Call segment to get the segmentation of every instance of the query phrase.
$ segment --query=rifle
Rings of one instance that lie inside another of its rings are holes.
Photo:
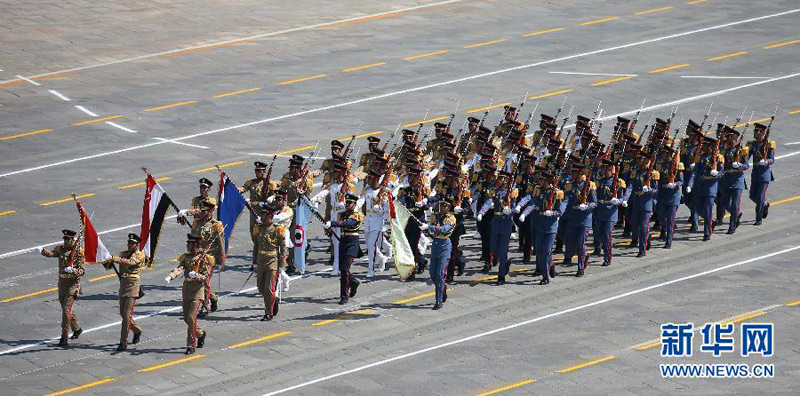
[[[355,161],[352,162],[347,168],[344,179],[343,178],[342,185],[340,195],[339,202],[344,202],[345,198],[345,194],[347,193],[349,185],[349,179],[351,175],[351,170],[353,165]],[[345,163],[349,162],[349,157],[345,157]],[[360,147],[356,154],[357,157]]]
[[[446,130],[449,131],[453,120],[460,106],[460,100],[459,100],[456,107],[455,111],[450,115],[450,118],[448,123],[446,127]]]
[[[389,145],[389,143],[394,137],[397,131],[401,128],[402,124],[403,123],[399,123],[397,127],[394,132],[390,135],[389,139],[387,140],[386,141],[382,150],[385,152]]]
[[[750,118],[746,124],[745,125],[739,137],[736,147],[736,157],[738,161],[740,158],[739,154],[741,150],[743,141],[743,138],[749,125],[752,120],[754,113],[752,110]]]
[[[636,113],[632,121],[629,126],[628,131],[624,131],[626,132],[634,130],[635,127],[638,121],[641,111],[644,107],[645,102],[646,100],[646,96],[643,100],[639,110]]]
[[[418,130],[415,132],[413,140],[414,144],[417,144],[419,136],[420,133],[425,121],[427,120],[427,118],[430,109],[427,109],[424,118],[422,119],[424,120],[419,123]]]
[[[672,161],[670,167],[670,174],[668,179],[668,183],[675,183],[676,167],[677,163],[680,159],[680,150],[675,150]],[[673,138],[670,147],[672,150],[677,139],[680,132],[680,128],[676,128],[675,134]]]
[[[701,124],[699,129],[701,133],[702,133],[704,125],[708,118],[713,105],[713,101],[712,101],[708,109],[706,114],[704,115],[703,120]],[[712,124],[713,126],[713,121]]]
[[[538,100],[533,110],[530,114],[523,126],[523,131],[527,131],[529,129],[530,123],[535,113],[538,108],[540,102]]]
[[[554,119],[558,119],[558,117],[562,111],[563,108],[566,102],[566,96],[562,102],[561,106],[557,109],[556,116],[555,114]]]
[[[771,117],[770,122],[767,127],[764,136],[764,140],[761,149],[761,159],[766,160],[767,158],[769,141],[769,137],[771,130],[771,126],[776,116],[779,107],[779,103],[777,104],[774,114]]]
[[[319,220],[324,224],[326,221],[323,216],[319,213],[311,202],[309,198],[304,195],[300,195],[299,199],[302,199],[306,201],[306,204],[314,217],[315,217]],[[339,238],[336,234],[331,232],[330,235],[334,237],[337,241]]]
[[[587,197],[590,184],[591,180],[591,167],[587,166],[586,169],[586,180],[583,187],[582,194],[582,204],[585,204],[587,201]],[[584,158],[587,157],[590,150],[591,145],[597,137],[593,137],[589,142],[584,150],[584,152],[581,158],[581,163],[585,163]],[[595,134],[595,136],[599,136],[599,128],[598,130],[598,134]],[[602,126],[602,123],[599,124]]]
[[[556,139],[560,139],[561,135],[562,132],[565,126],[573,111],[575,106],[573,105],[572,105],[570,110],[566,117],[563,120],[562,124],[559,129],[556,135]],[[557,110],[560,114],[561,109]]]
[[[517,119],[528,98],[529,92],[526,92],[526,93],[515,115],[514,119],[515,123]]]

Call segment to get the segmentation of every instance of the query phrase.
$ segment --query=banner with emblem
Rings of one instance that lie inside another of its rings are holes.
[[[300,196],[305,199],[299,199],[295,214],[295,219],[296,225],[293,236],[294,246],[293,252],[294,256],[294,264],[298,271],[302,274],[305,272],[306,266],[306,259],[307,237],[306,229],[312,214],[311,209],[309,206],[310,202],[306,196],[302,195]]]
[[[416,266],[413,252],[407,239],[404,230],[409,220],[412,215],[404,206],[395,204],[395,198],[388,200],[389,206],[392,254],[394,258],[395,267],[401,279],[405,281],[410,276],[414,273]]]

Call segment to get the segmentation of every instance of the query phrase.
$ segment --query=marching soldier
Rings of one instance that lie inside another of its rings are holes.
[[[388,212],[388,207],[385,196],[389,192],[382,188],[380,181],[381,174],[373,169],[370,169],[365,181],[368,186],[364,194],[364,203],[366,214],[364,228],[366,240],[368,257],[368,271],[367,278],[373,278],[376,271],[381,272],[385,270],[386,260],[387,260],[382,251],[386,244],[383,233],[383,229],[385,225],[385,218]],[[384,177],[389,178],[390,174],[385,174]]]
[[[511,237],[513,224],[511,202],[516,198],[517,192],[511,185],[511,173],[504,171],[500,171],[497,178],[497,182],[495,186],[489,189],[488,194],[490,198],[487,199],[477,215],[477,221],[482,220],[485,214],[490,210],[494,212],[491,225],[489,262],[497,261],[498,265],[498,284],[502,285],[509,270],[508,255],[509,242]]]
[[[140,271],[144,268],[146,261],[146,257],[144,253],[138,249],[141,238],[135,233],[128,234],[127,249],[101,263],[108,270],[113,269],[117,272],[120,282],[119,294],[120,312],[122,323],[120,341],[117,352],[126,351],[128,344],[128,333],[133,330],[133,338],[130,344],[137,344],[141,338],[142,329],[133,319],[134,308],[136,301],[140,296]],[[115,265],[119,265],[119,269],[115,269]]]
[[[684,169],[683,162],[681,162],[677,151],[669,147],[664,147],[663,150],[666,155],[660,171],[661,177],[659,181],[657,207],[657,216],[661,219],[660,222],[662,229],[660,237],[665,240],[664,249],[670,249],[672,244],[675,227],[675,217],[681,201],[681,193],[683,185],[683,174]]]
[[[589,260],[585,245],[589,230],[592,224],[592,213],[597,205],[596,185],[587,177],[582,177],[585,168],[583,164],[578,163],[572,165],[573,175],[573,182],[568,185],[567,198],[567,211],[571,212],[568,217],[566,230],[567,250],[564,263],[569,263],[574,254],[578,254],[578,268],[576,276],[580,277],[584,275],[585,268]]]
[[[408,222],[405,229],[405,233],[411,249],[414,255],[417,268],[415,272],[420,275],[426,268],[426,261],[418,246],[421,238],[421,231],[420,226],[425,220],[425,212],[428,208],[428,200],[429,190],[423,178],[421,169],[415,165],[411,165],[408,169],[408,185],[400,190],[398,194],[398,199],[401,204],[405,206],[416,220],[412,220]]]
[[[221,221],[213,219],[213,212],[216,206],[215,202],[208,200],[204,200],[200,206],[200,215],[196,220],[192,228],[192,233],[200,236],[201,240],[201,248],[213,257],[215,264],[219,264],[219,271],[223,270],[225,266],[226,256],[224,233],[224,227]],[[205,281],[206,285],[205,290],[206,296],[203,302],[203,308],[200,313],[199,317],[204,318],[209,310],[209,300],[210,302],[210,312],[215,312],[218,308],[217,304],[218,298],[211,286],[211,278],[215,269],[212,267],[209,271],[208,275]]]
[[[651,168],[652,164],[655,160],[655,153],[651,159],[645,151],[641,151],[638,161],[638,166],[632,178],[632,195],[631,202],[633,208],[631,212],[631,219],[634,235],[631,243],[631,247],[638,246],[637,258],[646,256],[646,252],[650,246],[650,219],[653,211],[655,198],[657,194],[659,177],[659,173]]]
[[[704,219],[704,232],[703,241],[709,241],[713,230],[714,202],[717,194],[719,179],[722,175],[721,172],[724,160],[720,161],[719,155],[715,156],[715,148],[717,141],[715,137],[706,135],[703,139],[700,150],[701,154],[698,161],[695,165],[689,181],[689,192],[694,191],[695,207],[696,213]]]
[[[755,140],[748,142],[747,146],[749,150],[747,156],[747,160],[753,159],[753,168],[751,174],[750,199],[756,204],[756,219],[754,225],[758,226],[762,224],[762,219],[767,217],[770,205],[767,200],[766,195],[769,184],[774,178],[772,173],[771,166],[775,160],[774,152],[776,147],[776,142],[768,139],[769,127],[758,123],[754,125],[754,134]]]
[[[435,288],[435,303],[432,310],[439,310],[447,298],[447,288],[445,281],[446,266],[450,259],[452,248],[450,237],[456,225],[456,219],[450,212],[453,203],[452,198],[448,197],[438,201],[439,213],[432,214],[429,219],[428,223],[423,224],[421,228],[428,231],[433,238],[431,250],[430,276]]]
[[[40,252],[43,257],[58,257],[59,280],[58,285],[58,293],[62,312],[61,329],[61,336],[58,347],[68,347],[67,337],[71,328],[73,333],[70,339],[78,339],[83,330],[77,317],[73,311],[73,306],[81,292],[80,279],[84,274],[84,249],[79,248],[75,239],[77,233],[72,230],[62,230],[64,243],[51,250],[42,248]]]
[[[276,298],[276,291],[279,275],[279,269],[286,266],[286,261],[285,227],[279,224],[273,223],[273,215],[277,208],[273,206],[269,206],[261,213],[262,224],[259,231],[259,248],[257,266],[257,284],[259,292],[263,297],[265,306],[265,313],[260,321],[270,321],[277,314],[279,303]]]
[[[566,204],[564,200],[564,192],[557,188],[557,181],[552,173],[544,171],[540,177],[541,194],[537,197],[533,198],[531,204],[533,210],[537,211],[536,222],[536,238],[535,247],[536,253],[537,272],[542,275],[541,285],[546,285],[550,283],[550,278],[556,275],[552,260],[553,245],[555,241],[555,237],[559,224],[559,220],[565,208]]]
[[[694,195],[688,183],[689,175],[694,169],[696,160],[699,156],[700,144],[702,140],[702,133],[701,126],[692,120],[689,120],[686,129],[687,136],[681,143],[681,160],[684,166],[685,172],[683,189],[684,203],[690,211],[689,219],[690,227],[690,231],[694,232],[698,230],[698,218],[697,211],[695,207],[695,202]]]
[[[339,213],[338,220],[325,223],[324,228],[328,230],[333,227],[337,227],[341,228],[340,247],[339,245],[340,298],[339,305],[347,304],[349,298],[355,296],[360,283],[356,277],[350,271],[353,260],[357,257],[359,248],[359,235],[364,219],[364,215],[360,212],[355,210],[359,197],[348,192],[345,199],[345,210]]]
[[[286,197],[286,203],[294,212],[300,195],[304,195],[309,199],[313,189],[313,175],[308,171],[308,167],[304,166],[305,158],[295,154],[289,161],[289,171],[282,176],[280,187],[287,192]],[[293,258],[293,248],[289,248],[286,272],[292,275],[296,270]],[[289,230],[290,235],[294,234],[295,220],[292,216],[292,224]]]
[[[618,218],[619,206],[626,207],[631,191],[626,185],[625,181],[619,178],[618,169],[614,162],[604,159],[602,162],[602,176],[597,185],[596,195],[598,204],[594,211],[593,216],[595,222],[593,231],[600,241],[604,260],[602,266],[610,266],[612,259],[612,230]]]
[[[271,194],[274,189],[270,182],[266,176],[267,170],[267,164],[260,161],[255,161],[254,166],[255,178],[249,179],[238,189],[240,193],[244,194],[246,192],[250,192],[249,201],[255,213],[250,212],[250,226],[249,228],[253,245],[253,256],[252,261],[255,265],[257,253],[259,249],[258,244],[258,239],[259,232],[257,226],[257,215],[260,215],[261,207],[256,204],[265,201]]]
[[[727,210],[730,215],[729,227],[726,233],[733,234],[738,227],[741,217],[740,207],[742,191],[745,187],[745,180],[744,171],[750,167],[747,159],[749,147],[742,147],[737,142],[740,137],[740,133],[732,128],[726,126],[723,130],[724,141],[723,146],[724,166],[723,171],[724,173],[720,181],[721,201],[720,205]]]
[[[197,316],[204,299],[206,298],[205,287],[211,269],[214,265],[214,257],[200,250],[202,238],[195,234],[187,234],[187,253],[182,254],[178,259],[179,264],[165,279],[168,284],[174,279],[183,274],[184,280],[182,287],[182,302],[183,318],[187,326],[187,347],[185,354],[193,354],[196,348],[202,348],[207,334],[197,323]]]
[[[210,188],[214,185],[208,178],[201,178],[199,181],[199,187],[200,195],[193,197],[191,201],[191,209],[182,210],[178,215],[177,220],[179,224],[184,225],[188,223],[186,216],[189,215],[196,217],[200,214],[202,201],[210,201],[216,203],[216,199],[209,196]],[[196,219],[192,223],[193,227]]]

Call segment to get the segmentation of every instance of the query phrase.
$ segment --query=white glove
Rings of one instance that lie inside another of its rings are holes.
[[[428,229],[429,227],[429,225],[427,224],[422,224],[420,227],[420,229],[424,231]]]
[[[524,222],[526,218],[526,215],[525,214],[521,214],[519,218],[520,222]]]
[[[428,204],[428,200],[427,198],[423,198],[422,203],[424,204],[422,205],[426,205]]]
[[[626,201],[622,201],[621,205],[622,207],[626,207],[628,206],[628,202]]]
[[[691,163],[689,167],[691,171],[692,170],[695,168],[695,164],[693,162],[692,165]]]
[[[172,279],[172,277],[171,276],[167,276],[166,278],[165,276],[165,280],[168,284],[171,283]]]
[[[188,275],[189,278],[194,279],[197,277],[197,273],[194,271],[190,271]]]
[[[520,213],[522,208],[520,205],[516,205],[518,206],[515,206],[514,211],[516,213]]]
[[[469,204],[471,205],[473,201],[473,198],[471,197],[469,198],[468,199],[468,204]]]
[[[335,208],[338,210],[344,209],[345,208],[345,204],[342,202],[338,202],[335,204]]]
[[[64,273],[70,274],[74,273],[74,269],[72,267],[68,266],[69,267],[65,267],[63,270]]]
[[[464,209],[460,206],[456,206],[454,209],[454,212],[457,213],[457,214],[462,212],[463,210]]]
[[[182,209],[184,210],[180,210],[179,213],[180,216],[185,217],[188,215],[188,210],[186,209]]]
[[[381,206],[376,204],[377,205],[374,205],[372,209],[374,212],[378,212],[381,211]]]
[[[37,249],[41,255],[44,251],[45,247],[44,246],[41,246],[37,247]]]
[[[690,187],[689,185],[686,189],[687,194],[688,193],[691,193],[692,189],[691,185]]]
[[[584,211],[586,211],[588,209],[588,205],[583,203],[579,205],[579,210]]]
[[[652,189],[648,186],[642,186],[642,192],[650,192],[651,190]]]
[[[551,210],[547,210],[542,214],[547,217],[552,217],[554,216],[554,212]]]
[[[263,223],[260,217],[256,217],[255,221],[257,225],[262,225]]]
[[[332,225],[331,221],[327,221],[327,222],[323,224],[323,228],[327,230],[328,229],[330,229]]]
[[[711,169],[709,173],[710,175],[715,177],[719,175],[719,172],[715,169]]]
[[[734,162],[730,165],[735,169],[736,169],[740,168],[741,164],[738,162]]]
[[[483,216],[482,214],[478,214],[476,218],[476,219],[478,222],[482,221]]]
[[[615,206],[620,204],[620,200],[617,198],[612,198],[610,201],[612,205],[616,205]]]
[[[502,212],[504,215],[508,215],[512,212],[510,207],[506,206],[504,208],[503,206]]]
[[[415,206],[418,208],[422,208],[425,205],[424,200],[423,201],[419,201],[415,202]]]
[[[767,165],[767,161],[763,159],[762,159],[759,161],[759,165],[763,166]]]
[[[667,183],[667,187],[671,189],[673,189],[677,186],[675,185],[677,184],[669,182],[671,183]]]

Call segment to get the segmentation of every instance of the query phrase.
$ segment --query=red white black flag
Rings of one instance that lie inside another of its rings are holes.
[[[149,173],[146,180],[146,188],[142,216],[140,248],[149,259],[149,261],[152,265],[154,259],[159,238],[166,214],[170,206],[175,206],[163,189]]]

